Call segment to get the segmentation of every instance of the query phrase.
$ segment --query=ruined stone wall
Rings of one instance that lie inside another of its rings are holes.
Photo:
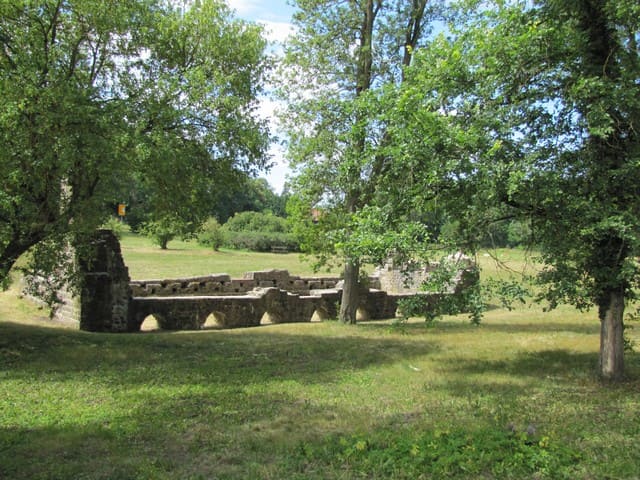
[[[315,318],[322,320],[337,317],[338,311],[337,306],[342,292],[336,289],[312,291],[310,295],[300,295],[272,287],[270,288],[258,288],[248,294],[224,296],[188,296],[134,297],[130,304],[131,325],[133,330],[138,330],[149,315],[153,315],[160,328],[168,330],[194,330],[203,328],[209,316],[214,314],[219,328],[229,328],[252,327],[261,325],[265,315],[270,323],[289,323],[310,322]],[[362,293],[359,311],[363,320],[380,320],[394,317],[398,306],[398,301],[403,295],[387,295],[384,291],[375,290]]]
[[[119,242],[113,233],[108,230],[102,230],[97,232],[91,248],[84,258],[79,259],[80,268],[83,273],[82,291],[80,297],[80,329],[89,331],[112,332],[122,332],[131,331],[129,324],[129,306],[131,297],[130,278],[122,256]]]
[[[335,288],[340,280],[338,277],[305,277],[293,276],[286,270],[268,270],[264,271],[247,272],[242,278],[232,278],[226,274],[219,274],[178,279],[148,280],[135,280],[130,282],[133,297],[160,296],[172,296],[243,295],[257,288],[276,288],[293,293],[304,294],[313,290],[330,289]]]
[[[80,320],[80,299],[72,293],[70,289],[65,287],[56,292],[60,302],[50,314],[51,320],[71,325],[79,326]],[[42,308],[49,308],[45,301],[37,296],[27,293],[26,286],[23,289],[24,294],[32,301],[37,304],[42,306]]]
[[[60,320],[77,322],[82,330],[106,332],[137,332],[147,316],[153,316],[161,328],[170,330],[201,329],[212,314],[221,328],[247,327],[260,325],[266,316],[270,323],[310,322],[314,318],[336,318],[341,294],[341,283],[339,277],[303,277],[291,275],[285,270],[272,270],[248,272],[241,279],[222,274],[176,279],[131,281],[122,257],[118,239],[109,231],[98,231],[90,249],[77,262],[83,277],[80,299],[74,299],[68,291],[59,293],[65,300],[57,314]],[[364,320],[392,319],[396,314],[399,300],[407,296],[415,294],[432,269],[415,269],[407,275],[390,264],[369,277],[369,288],[363,288],[360,296],[359,315]],[[467,285],[466,270],[459,270],[450,293],[454,294]],[[426,294],[433,303],[441,297],[437,294]]]
[[[379,289],[392,294],[410,294],[419,292],[424,282],[428,280],[430,275],[443,264],[450,268],[452,274],[450,284],[443,289],[448,293],[455,293],[477,279],[475,265],[471,258],[460,253],[456,253],[447,257],[440,263],[431,263],[424,265],[401,266],[395,265],[391,259],[383,266],[376,269],[373,276],[377,279]]]
[[[427,279],[429,274],[434,268],[430,266],[422,267],[417,267],[406,271],[398,268],[391,262],[389,262],[382,267],[376,269],[374,274],[377,278],[379,283],[379,289],[391,293],[397,294],[414,293],[420,290],[422,283]]]
[[[51,318],[56,321],[78,325],[81,330],[114,332],[128,331],[128,314],[131,295],[129,274],[122,257],[119,242],[111,230],[99,230],[91,240],[90,244],[80,253],[68,245],[68,261],[73,262],[79,276],[79,286],[75,288],[66,285],[54,292],[60,301],[51,313]],[[26,280],[25,293],[38,303],[45,305],[46,279],[35,277]],[[80,296],[73,292],[80,289]],[[31,285],[27,290],[27,284]]]
[[[53,313],[53,319],[63,323],[76,324],[79,326],[80,322],[81,312],[80,299],[72,293],[69,289],[65,288],[58,292],[58,295],[62,303],[57,307]]]

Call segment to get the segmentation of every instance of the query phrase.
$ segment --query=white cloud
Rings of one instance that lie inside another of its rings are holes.
[[[286,0],[226,0],[229,7],[236,11],[237,16],[257,23],[264,26],[265,36],[270,44],[269,53],[277,56],[281,55],[284,42],[289,36],[295,32],[294,27],[289,21],[292,13],[292,8],[288,6]],[[267,179],[276,192],[281,193],[285,184],[287,175],[291,173],[286,161],[284,148],[275,140],[271,145],[268,153],[273,163],[272,168],[261,176]],[[280,102],[265,95],[260,101],[258,116],[269,122],[271,133],[277,136],[281,134],[280,127],[275,111],[283,106]]]
[[[276,42],[282,45],[288,37],[295,32],[295,28],[291,23],[283,22],[278,22],[263,20],[258,20],[258,23],[264,25],[267,39],[271,42]]]
[[[229,7],[237,11],[238,15],[243,16],[251,16],[256,12],[260,10],[262,2],[258,0],[226,0]]]

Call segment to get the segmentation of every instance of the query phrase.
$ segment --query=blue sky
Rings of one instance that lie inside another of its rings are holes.
[[[270,42],[282,42],[291,31],[290,19],[294,9],[287,4],[287,0],[227,0],[227,4],[236,12],[237,17],[247,20],[256,22],[264,25]],[[277,193],[281,193],[289,170],[284,161],[284,153],[280,146],[274,145],[271,149],[272,160],[275,164],[269,172],[263,175],[269,182]],[[262,115],[269,117],[273,112],[276,106],[274,102],[265,98],[262,103]]]
[[[287,4],[287,0],[227,0],[228,5],[237,12],[238,16],[245,19],[268,24],[272,23],[277,24],[279,23],[285,25],[289,23],[293,10],[293,8]]]

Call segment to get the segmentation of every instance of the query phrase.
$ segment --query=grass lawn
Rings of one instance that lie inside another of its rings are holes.
[[[378,479],[503,478],[640,479],[640,354],[631,353],[626,356],[629,380],[619,385],[603,385],[595,375],[600,332],[595,313],[581,314],[565,307],[544,315],[539,308],[524,306],[515,311],[491,310],[480,327],[471,326],[465,317],[448,317],[429,327],[417,320],[397,327],[390,322],[369,322],[350,327],[333,322],[265,326],[242,330],[108,335],[80,332],[42,321],[42,312],[19,299],[15,290],[0,294],[0,479]],[[139,248],[125,241],[125,257],[131,268],[132,254],[144,258]],[[248,254],[257,270],[272,267]],[[192,253],[185,245],[181,265],[191,262]],[[163,266],[155,265],[148,276],[158,277]],[[639,342],[638,329],[631,332]]]
[[[201,247],[196,241],[185,241],[175,240],[170,242],[168,250],[163,250],[152,244],[148,238],[125,232],[121,241],[122,253],[129,270],[131,278],[137,280],[206,275],[214,273],[227,273],[233,278],[242,277],[245,272],[252,271],[274,269],[286,269],[293,275],[309,275],[313,274],[312,262],[304,261],[299,253],[276,254],[229,250],[223,249],[216,253],[210,248]],[[317,274],[338,274],[339,270],[322,271]]]

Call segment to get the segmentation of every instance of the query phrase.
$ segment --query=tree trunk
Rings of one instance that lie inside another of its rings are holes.
[[[9,286],[10,279],[9,276],[11,269],[19,257],[24,251],[20,252],[16,245],[10,244],[1,252],[0,259],[0,286],[1,286],[0,290],[3,290]]]
[[[600,371],[600,375],[607,380],[620,380],[624,373],[624,352],[623,329],[623,318],[625,306],[624,299],[624,295],[622,291],[611,291],[604,299],[600,306],[601,333],[600,340],[600,357],[599,361]]]
[[[40,229],[21,238],[14,234],[12,238],[5,246],[3,250],[0,250],[0,290],[7,288],[10,282],[10,271],[19,258],[32,247],[45,238],[44,232]]]
[[[356,317],[359,304],[359,261],[349,260],[346,264],[344,270],[344,283],[339,315],[339,320],[344,323],[356,324]]]

